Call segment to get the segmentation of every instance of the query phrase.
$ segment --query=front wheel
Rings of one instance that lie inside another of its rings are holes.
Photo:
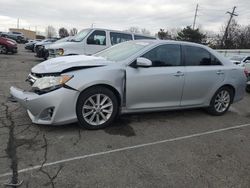
[[[8,52],[7,47],[3,45],[0,45],[0,54],[7,54]]]
[[[250,85],[247,85],[246,88],[246,92],[250,93]]]
[[[227,112],[233,100],[233,90],[228,87],[222,87],[216,92],[212,99],[210,103],[210,105],[207,109],[208,113],[218,116],[222,115]]]
[[[76,112],[79,124],[81,126],[87,129],[98,129],[106,127],[110,125],[118,114],[118,102],[117,98],[114,93],[110,90],[104,87],[93,87],[81,93],[78,99],[76,107]]]

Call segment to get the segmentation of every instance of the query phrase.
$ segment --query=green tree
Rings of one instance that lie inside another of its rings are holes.
[[[167,31],[163,30],[165,29],[160,29],[157,34],[158,38],[162,40],[171,39],[172,38],[171,34]]]
[[[200,43],[206,43],[206,35],[199,31],[201,30],[197,29],[193,29],[189,26],[188,26],[182,30],[179,32],[178,32],[177,36],[177,40],[187,41],[191,42]]]

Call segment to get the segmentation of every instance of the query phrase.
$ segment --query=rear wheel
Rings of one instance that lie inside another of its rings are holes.
[[[117,115],[118,113],[118,101],[114,93],[110,90],[104,87],[93,87],[81,93],[78,99],[76,107],[76,112],[79,124],[81,126],[87,129],[98,129],[106,127],[110,125]]]
[[[210,107],[207,108],[207,110],[210,114],[215,115],[217,116],[222,115],[227,112],[233,100],[233,90],[231,88],[227,87],[222,87],[216,92],[212,99],[210,103]]]
[[[247,85],[246,88],[246,92],[250,93],[250,85]]]
[[[8,52],[7,47],[3,45],[0,45],[0,54],[7,54]]]

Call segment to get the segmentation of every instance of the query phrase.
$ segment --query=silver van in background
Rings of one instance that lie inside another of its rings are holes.
[[[90,29],[85,29],[81,31],[76,35],[69,40],[64,42],[60,43],[51,44],[47,49],[49,52],[49,57],[51,58],[60,56],[71,55],[91,55],[103,50],[113,45],[123,42],[131,40],[150,39],[154,40],[156,37],[137,34],[132,33],[113,30],[94,28],[88,28]]]

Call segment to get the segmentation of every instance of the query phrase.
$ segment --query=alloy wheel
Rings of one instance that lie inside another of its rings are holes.
[[[113,112],[113,103],[111,99],[106,95],[102,94],[97,94],[90,96],[84,103],[84,104],[82,108],[82,114],[85,121],[94,126],[102,125],[103,124],[108,121],[111,116]]]
[[[227,110],[227,109],[230,104],[230,93],[226,90],[221,90],[217,95],[215,99],[214,106],[216,111],[220,113],[221,113]]]

